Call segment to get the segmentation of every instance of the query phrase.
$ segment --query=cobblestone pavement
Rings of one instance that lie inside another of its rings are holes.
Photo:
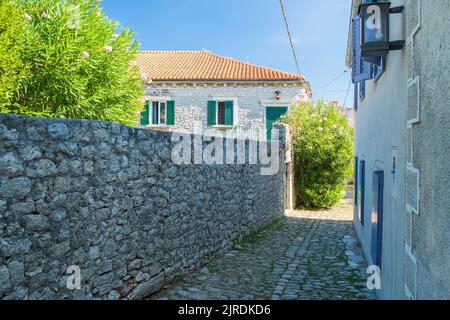
[[[165,300],[194,299],[192,300],[215,299],[227,300],[234,299],[242,299],[251,300],[256,299],[309,300],[330,299],[335,300],[346,299],[374,299],[374,295],[366,287],[366,273],[367,267],[361,255],[360,247],[356,240],[352,224],[352,208],[351,201],[345,200],[337,207],[327,211],[296,211],[288,213],[286,218],[278,221],[269,227],[238,244],[224,256],[217,259],[202,269],[173,284],[151,298]]]

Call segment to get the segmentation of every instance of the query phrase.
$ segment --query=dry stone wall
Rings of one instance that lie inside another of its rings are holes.
[[[204,264],[211,256],[222,253],[239,237],[261,227],[284,214],[284,149],[280,149],[280,169],[278,175],[261,176],[261,165],[174,165],[171,159],[171,153],[175,142],[171,142],[171,134],[105,123],[80,120],[42,119],[0,114],[0,299],[141,299],[157,291],[164,285]],[[76,284],[76,273],[66,273],[71,265],[80,269],[80,289],[68,290],[67,283]]]

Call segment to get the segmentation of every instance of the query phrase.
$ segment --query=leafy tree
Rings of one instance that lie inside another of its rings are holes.
[[[19,84],[26,74],[28,67],[21,58],[25,47],[25,39],[26,25],[24,19],[20,18],[21,12],[11,0],[0,0],[0,110],[12,104],[13,97],[16,95],[19,89]]]
[[[143,84],[140,72],[134,62],[137,55],[139,46],[129,29],[119,29],[118,23],[108,19],[99,6],[99,0],[15,0],[20,12],[15,12],[14,19],[26,22],[26,45],[21,55],[24,64],[29,66],[29,70],[20,82],[18,92],[14,94],[10,104],[2,107],[0,111],[35,116],[88,119],[115,122],[130,125],[136,123],[138,114],[142,109]]]
[[[352,174],[353,148],[353,130],[348,124],[345,116],[340,113],[337,107],[325,104],[322,100],[317,105],[302,102],[292,108],[282,121],[289,125],[293,143],[295,174],[295,189],[298,205],[302,207],[315,208],[328,208],[336,204],[341,200],[347,179]]]

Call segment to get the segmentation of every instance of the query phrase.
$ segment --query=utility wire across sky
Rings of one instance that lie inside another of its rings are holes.
[[[285,9],[283,2],[283,0],[280,0],[280,4],[286,27],[286,28],[290,42],[295,62],[297,69],[299,75],[301,75],[299,64],[295,48],[293,39],[291,33],[287,17]]]

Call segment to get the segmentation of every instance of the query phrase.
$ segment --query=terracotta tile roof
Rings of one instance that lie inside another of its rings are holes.
[[[153,81],[301,81],[305,78],[299,75],[285,72],[265,67],[258,66],[240,61],[231,58],[223,57],[207,51],[143,51],[138,56],[137,63],[140,69],[147,77]]]

